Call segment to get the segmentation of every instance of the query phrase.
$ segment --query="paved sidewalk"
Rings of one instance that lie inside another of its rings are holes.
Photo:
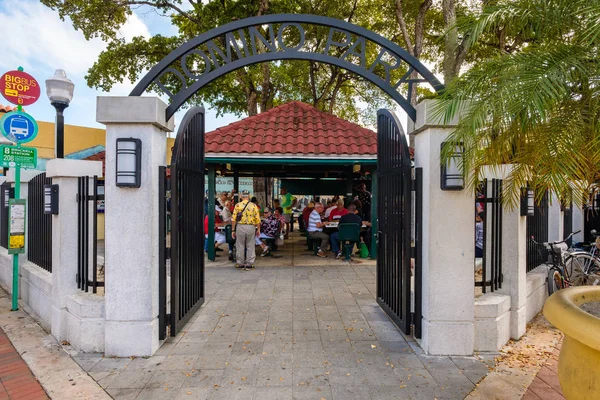
[[[76,364],[55,339],[41,328],[28,313],[23,310],[20,302],[20,311],[10,311],[11,303],[8,294],[0,287],[0,324],[3,334],[0,338],[0,352],[7,349],[4,345],[13,346],[21,362],[15,371],[25,372],[30,370],[37,379],[49,397],[55,400],[95,399],[100,400],[109,399],[108,395]],[[12,394],[10,388],[17,388],[17,380],[4,379],[6,378],[2,373],[10,371],[2,369],[3,352],[0,356],[0,380],[11,396],[11,398],[26,399],[33,398],[48,398],[46,397],[33,397],[40,393],[33,392],[16,393]],[[28,375],[21,378],[25,381],[31,379]],[[0,400],[9,397],[2,397],[4,393],[0,393]],[[5,342],[6,338],[10,340],[10,343]]]
[[[311,267],[272,266],[272,259],[269,266],[259,266],[253,271],[240,271],[229,265],[215,266],[209,263],[206,269],[206,302],[198,313],[177,337],[168,339],[154,356],[147,358],[104,358],[100,355],[87,354],[75,355],[74,359],[115,399],[162,399],[260,400],[313,399],[319,400],[454,399],[463,399],[488,372],[488,367],[480,357],[436,357],[424,355],[412,338],[403,336],[375,302],[375,267],[373,263],[350,264],[341,262]]]
[[[49,399],[42,387],[33,375],[22,358],[20,356],[9,340],[4,332],[0,327],[0,399],[29,399],[33,400],[42,399]]]

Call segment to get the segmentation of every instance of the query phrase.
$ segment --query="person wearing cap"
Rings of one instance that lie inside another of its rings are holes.
[[[235,205],[232,217],[232,236],[236,241],[236,268],[253,269],[256,256],[255,251],[255,238],[260,235],[260,214],[257,206],[249,201],[249,192],[245,189],[241,194],[241,201]]]
[[[284,211],[284,217],[286,222],[285,239],[287,239],[290,231],[290,227],[292,220],[292,208],[297,204],[297,199],[292,194],[288,193],[286,187],[281,187],[280,192],[280,204]]]

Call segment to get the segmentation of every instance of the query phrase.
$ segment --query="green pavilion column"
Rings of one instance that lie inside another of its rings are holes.
[[[215,166],[211,164],[208,168],[208,208],[207,212],[208,218],[208,259],[215,262],[215,249],[214,245],[215,239],[214,231],[215,223],[215,215],[214,211],[215,207],[215,193],[216,179]]]

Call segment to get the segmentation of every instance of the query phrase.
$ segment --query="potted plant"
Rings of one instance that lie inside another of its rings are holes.
[[[585,399],[600,399],[600,286],[583,286],[569,288],[556,292],[546,301],[543,312],[548,321],[565,334],[559,358],[558,373],[561,387],[566,398],[570,400]]]

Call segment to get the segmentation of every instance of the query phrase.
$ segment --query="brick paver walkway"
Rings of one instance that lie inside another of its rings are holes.
[[[558,365],[558,360],[560,349],[560,343],[544,365],[540,370],[530,386],[522,398],[522,400],[566,400],[561,389],[557,373]]]
[[[42,387],[33,375],[26,364],[15,349],[2,329],[0,327],[0,400],[9,399],[32,399],[49,399]]]

